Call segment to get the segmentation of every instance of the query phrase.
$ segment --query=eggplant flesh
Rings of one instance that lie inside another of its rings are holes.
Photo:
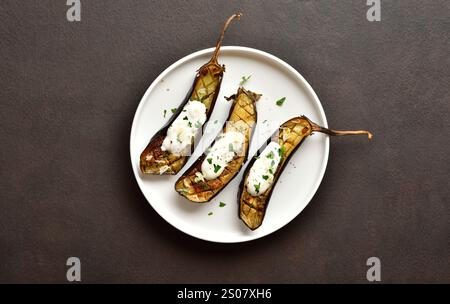
[[[175,184],[175,190],[181,195],[193,202],[201,203],[210,201],[216,195],[236,176],[246,161],[248,156],[249,146],[257,120],[257,115],[256,102],[261,95],[248,91],[241,87],[234,96],[233,104],[230,110],[229,116],[222,129],[221,135],[227,132],[239,132],[243,134],[245,138],[242,151],[239,155],[236,154],[233,159],[229,162],[220,176],[211,180],[199,180],[197,177],[198,173],[202,173],[202,164],[207,156],[208,148],[177,181]],[[211,148],[218,139],[217,137],[210,147]]]
[[[283,123],[275,133],[268,139],[266,143],[275,142],[285,149],[274,175],[273,181],[266,191],[257,196],[251,196],[247,190],[246,182],[251,168],[256,160],[263,151],[266,145],[262,146],[251,160],[244,173],[242,181],[240,185],[238,194],[239,210],[239,218],[252,230],[256,229],[262,224],[271,195],[279,177],[290,158],[299,147],[305,138],[311,134],[313,130],[311,123],[305,116],[293,118]]]
[[[213,110],[220,88],[223,76],[225,70],[225,66],[218,64],[218,58],[220,49],[223,38],[226,31],[231,22],[235,19],[240,19],[242,13],[235,13],[227,19],[216,44],[216,47],[211,59],[198,70],[191,89],[184,100],[170,119],[151,139],[147,146],[140,155],[140,168],[143,174],[173,175],[177,174],[186,163],[193,152],[198,141],[201,130],[192,138],[192,142],[190,146],[190,153],[176,154],[169,151],[163,151],[161,147],[166,136],[169,128],[178,116],[181,115],[184,107],[190,100],[196,100],[201,102],[205,105],[206,111],[206,120],[204,124],[208,121]]]
[[[224,68],[215,62],[211,62],[200,68],[195,78],[192,88],[184,102],[178,107],[177,111],[163,128],[158,131],[151,139],[149,143],[140,156],[140,168],[143,173],[148,174],[168,174],[173,175],[179,172],[189,159],[190,155],[181,155],[162,150],[161,147],[169,128],[177,117],[182,114],[183,107],[191,100],[197,100],[202,102],[206,108],[206,123],[210,116],[214,107],[218,94],[223,76]],[[190,147],[192,153],[197,143],[193,142]]]

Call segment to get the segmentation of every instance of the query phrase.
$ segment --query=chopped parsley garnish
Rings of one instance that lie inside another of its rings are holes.
[[[242,76],[241,79],[240,84],[241,86],[247,82],[251,77],[253,75],[248,75],[250,76]]]
[[[268,170],[270,174],[274,174],[272,169],[271,168]]]
[[[282,106],[286,99],[286,97],[284,97],[276,101],[276,105],[278,106]]]
[[[264,123],[268,122],[267,121],[267,119],[262,122]]]
[[[202,125],[198,120],[195,125],[196,128],[200,128]]]
[[[177,108],[172,108],[171,111],[173,113],[175,113],[177,110]]]
[[[190,122],[188,122],[188,126],[191,127],[192,127],[192,123]]]
[[[166,108],[163,113],[164,113],[163,116],[165,119],[167,112]]]
[[[209,216],[213,215],[213,212],[209,212],[208,215]]]
[[[275,161],[273,159],[271,162],[271,166],[272,168],[275,164]]]
[[[232,143],[229,143],[229,152],[234,152],[234,148]]]
[[[269,159],[273,159],[274,157],[274,155],[273,151],[271,151],[265,156]]]
[[[216,120],[215,119],[214,124],[217,124],[218,122],[218,120]]]
[[[286,149],[284,145],[279,148],[281,149],[278,149],[278,152],[281,159],[284,155],[286,151]]]
[[[264,180],[268,180],[269,176],[267,175],[262,175],[262,177]]]
[[[212,158],[208,158],[207,161],[209,164],[212,164]]]
[[[186,116],[182,119],[184,120],[188,120],[188,117]]]
[[[227,205],[226,204],[222,202],[220,202],[219,205],[219,207],[223,207]]]
[[[214,164],[214,173],[217,173],[221,168],[221,166],[219,165]]]
[[[255,192],[258,193],[259,193],[260,189],[260,182],[259,184],[255,184],[254,186],[255,188]]]

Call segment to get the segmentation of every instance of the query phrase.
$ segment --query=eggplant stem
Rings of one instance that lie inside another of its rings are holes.
[[[312,127],[312,131],[315,132],[320,132],[331,136],[335,136],[356,135],[367,135],[367,136],[370,141],[373,137],[373,134],[368,131],[364,130],[347,131],[335,130],[326,128],[318,125],[310,121],[310,123]]]
[[[237,12],[228,18],[224,25],[216,45],[216,47],[212,57],[210,61],[210,63],[214,63],[218,64],[218,61],[217,61],[219,54],[220,49],[222,41],[224,37],[224,35],[229,26],[234,19],[238,19],[238,21],[243,14],[241,12]]]

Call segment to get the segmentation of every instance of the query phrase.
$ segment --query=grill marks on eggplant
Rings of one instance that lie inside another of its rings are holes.
[[[220,48],[225,32],[232,21],[241,17],[242,13],[238,13],[229,17],[222,30],[216,45],[216,48],[209,62],[202,66],[197,73],[193,83],[192,88],[185,99],[178,108],[177,112],[173,114],[169,122],[152,137],[149,143],[140,156],[140,168],[143,173],[148,174],[169,174],[173,175],[178,173],[186,163],[190,155],[179,155],[166,151],[162,151],[161,146],[167,134],[168,129],[177,117],[182,114],[183,107],[191,100],[197,100],[202,102],[206,108],[206,124],[213,110],[220,88],[225,68],[218,63],[218,59]],[[200,131],[191,142],[191,155],[195,148]]]
[[[261,148],[252,160],[245,171],[243,180],[240,187],[239,200],[240,203],[239,216],[250,229],[257,229],[262,223],[268,202],[274,186],[284,167],[287,161],[306,136],[311,135],[311,126],[306,120],[299,118],[294,118],[282,124],[279,130],[267,142],[274,141],[285,148],[285,152],[274,174],[274,180],[270,187],[265,192],[258,196],[252,196],[247,192],[245,182],[248,176],[251,167],[264,148]]]
[[[190,156],[188,155],[179,155],[166,151],[161,150],[161,146],[166,136],[168,128],[178,116],[182,114],[182,110],[189,100],[200,100],[206,107],[207,118],[209,118],[212,112],[220,88],[220,84],[222,79],[224,68],[215,64],[207,64],[200,69],[196,77],[190,97],[186,99],[169,121],[150,141],[148,145],[142,153],[140,159],[140,167],[142,172],[148,174],[177,174],[186,163]],[[195,147],[194,141],[191,145],[191,154]]]
[[[373,135],[367,131],[336,131],[322,127],[312,122],[305,116],[293,118],[282,124],[277,132],[266,142],[275,141],[282,147],[284,146],[285,151],[275,172],[273,182],[265,192],[257,196],[253,196],[249,194],[246,188],[246,183],[250,170],[260,153],[264,150],[265,146],[261,147],[250,162],[245,171],[240,186],[238,195],[239,209],[239,218],[252,230],[257,229],[262,223],[265,216],[266,210],[274,188],[278,180],[290,158],[301,145],[304,140],[314,132],[321,132],[332,136],[351,135],[367,135],[370,140]]]
[[[223,128],[223,133],[234,131],[242,133],[245,137],[242,153],[236,156],[229,162],[220,176],[215,179],[203,181],[196,179],[196,173],[202,173],[201,166],[207,155],[207,151],[179,178],[175,184],[175,190],[180,194],[189,200],[195,202],[205,202],[209,201],[216,195],[237,175],[248,156],[249,145],[257,119],[256,102],[260,97],[260,95],[244,89],[240,88],[234,97],[234,101],[228,118]],[[210,147],[214,146],[213,142]]]

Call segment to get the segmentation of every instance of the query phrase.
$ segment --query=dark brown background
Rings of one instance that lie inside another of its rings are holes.
[[[82,22],[66,22],[66,0],[19,1],[1,0],[0,5],[0,94],[1,98],[0,211],[0,282],[65,282],[67,258],[75,255],[82,260],[82,282],[349,282],[366,283],[366,258],[377,255],[382,261],[382,282],[450,282],[449,163],[449,63],[450,1],[382,0],[382,22],[366,21],[366,0],[342,1],[130,1],[82,0]],[[237,9],[242,9],[246,16],[228,32],[224,44],[253,47],[279,56],[300,71],[316,91],[324,107],[330,125],[339,128],[363,127],[372,130],[376,137],[371,143],[355,138],[332,140],[329,163],[322,185],[308,207],[289,225],[268,237],[245,244],[213,244],[194,239],[173,228],[157,215],[143,197],[132,174],[129,157],[129,134],[134,113],[142,95],[153,80],[170,64],[189,53],[212,46],[223,21]]]

